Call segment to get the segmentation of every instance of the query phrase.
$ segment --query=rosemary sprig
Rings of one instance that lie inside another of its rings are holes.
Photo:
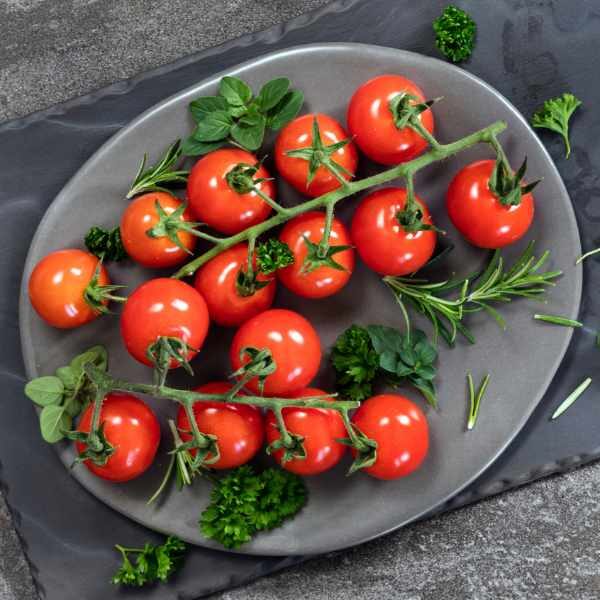
[[[467,374],[467,380],[469,396],[469,413],[467,423],[467,430],[471,430],[475,427],[478,417],[481,401],[487,389],[491,375],[486,374],[481,383],[476,394],[475,391],[473,377],[469,371]]]
[[[576,328],[582,327],[584,325],[582,323],[576,320],[571,319],[560,316],[554,315],[538,314],[534,314],[534,319],[545,322],[561,326]]]
[[[589,376],[562,402],[554,412],[551,417],[551,420],[554,420],[564,413],[585,391],[588,388],[592,381],[592,380]]]
[[[498,302],[509,302],[518,297],[536,299],[544,294],[547,286],[554,285],[553,280],[561,275],[562,271],[553,271],[539,272],[551,254],[546,250],[539,259],[533,255],[534,242],[530,242],[523,253],[510,268],[506,268],[499,250],[495,251],[483,273],[462,279],[448,280],[433,283],[426,280],[404,277],[384,277],[384,282],[389,286],[401,308],[406,312],[406,302],[429,319],[433,326],[435,339],[440,335],[450,346],[454,345],[458,333],[462,334],[470,343],[475,343],[475,338],[463,322],[467,314],[484,310],[493,317],[502,329],[507,328],[503,316],[491,305]],[[447,292],[460,289],[458,297],[450,299],[446,297]]]
[[[126,194],[126,198],[130,199],[139,194],[148,192],[157,191],[170,192],[163,184],[173,184],[175,183],[186,184],[189,171],[176,169],[175,166],[182,154],[180,144],[180,140],[176,140],[167,150],[164,155],[158,162],[146,169],[147,158],[147,154],[144,155],[130,189]]]

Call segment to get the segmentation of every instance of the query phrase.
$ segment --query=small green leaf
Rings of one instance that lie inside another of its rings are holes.
[[[25,387],[25,392],[26,396],[39,406],[46,407],[52,405],[59,404],[63,398],[64,390],[63,382],[58,377],[52,376],[46,376],[34,379],[27,383]]]
[[[219,90],[219,94],[232,106],[243,106],[250,102],[252,98],[252,90],[245,82],[238,78],[227,76],[221,79]]]
[[[256,125],[244,125],[241,121],[233,125],[231,129],[231,137],[242,146],[248,150],[253,151],[259,149],[263,142],[265,131],[265,118],[261,115]]]
[[[63,384],[66,389],[72,390],[76,387],[78,379],[78,373],[73,369],[69,365],[64,367],[59,367],[56,371],[56,376],[61,380]]]
[[[226,138],[229,134],[233,122],[231,117],[226,111],[214,111],[201,120],[198,124],[193,134],[194,139],[201,142],[215,142]]]
[[[64,438],[64,433],[68,431],[71,427],[72,418],[66,412],[64,406],[52,405],[44,407],[40,415],[40,426],[41,434],[44,440],[49,443],[56,443]]]
[[[199,141],[192,135],[185,139],[181,147],[182,153],[186,156],[199,156],[207,154],[224,146],[227,144],[227,140],[222,140],[214,142],[205,142]]]
[[[379,364],[380,368],[392,373],[396,373],[398,361],[396,353],[392,351],[387,350],[380,354],[379,360]]]
[[[101,344],[90,348],[81,354],[72,359],[70,366],[76,373],[81,373],[85,364],[91,363],[99,369],[105,371],[107,370],[108,364],[108,354],[105,348]]]
[[[286,78],[276,78],[266,83],[261,89],[257,97],[257,102],[263,111],[267,111],[273,108],[281,101],[288,91],[290,84],[290,80]]]
[[[293,90],[287,92],[274,108],[270,110],[267,115],[267,126],[274,130],[278,130],[295,118],[298,114],[304,102],[304,97],[303,93],[297,90]]]
[[[208,114],[217,111],[228,111],[228,104],[225,98],[218,96],[207,96],[205,97],[201,97],[189,103],[190,111],[194,119],[197,121],[204,119]]]

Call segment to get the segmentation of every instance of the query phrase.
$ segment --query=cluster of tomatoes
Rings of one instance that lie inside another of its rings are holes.
[[[240,352],[247,347],[269,350],[277,367],[260,390],[256,378],[245,385],[251,393],[294,398],[326,394],[310,386],[322,360],[318,333],[302,315],[288,310],[271,308],[278,282],[307,299],[329,297],[345,286],[353,273],[355,248],[365,264],[381,275],[404,276],[419,270],[433,256],[437,234],[424,201],[415,196],[424,227],[407,231],[398,216],[407,204],[407,190],[388,186],[364,197],[355,212],[350,231],[334,217],[326,244],[345,248],[335,254],[335,264],[324,263],[311,270],[303,268],[310,244],[319,245],[326,231],[326,212],[310,210],[286,222],[278,238],[290,248],[295,261],[273,275],[257,274],[257,284],[252,294],[241,294],[238,285],[239,274],[248,268],[248,246],[244,242],[223,251],[199,268],[192,285],[172,278],[153,278],[129,294],[120,317],[122,338],[128,351],[138,362],[153,365],[147,350],[159,337],[180,338],[188,350],[187,360],[191,360],[202,346],[211,321],[221,326],[238,327],[230,351],[232,370],[238,370],[248,358]],[[229,237],[267,219],[274,209],[261,195],[276,201],[276,186],[266,168],[250,152],[227,147],[210,153],[196,162],[189,175],[185,201],[162,191],[140,195],[126,207],[119,225],[123,244],[130,258],[148,268],[172,267],[187,260],[198,239],[191,230],[198,221]],[[364,83],[353,95],[347,113],[348,134],[337,120],[323,114],[300,116],[285,126],[277,138],[274,154],[278,174],[302,194],[314,198],[342,186],[339,174],[349,180],[356,174],[359,149],[373,161],[390,166],[411,160],[425,150],[428,142],[411,127],[398,128],[389,107],[392,97],[408,93],[413,103],[426,101],[417,85],[398,75],[383,75]],[[76,327],[95,319],[110,298],[97,295],[97,306],[90,305],[90,282],[97,291],[110,284],[106,268],[96,257],[79,249],[53,252],[38,263],[30,276],[29,291],[32,306],[49,325],[62,328]],[[486,248],[504,246],[523,236],[533,217],[533,198],[525,194],[518,205],[502,205],[488,186],[495,162],[489,159],[468,165],[457,174],[448,190],[447,205],[452,222],[471,243]],[[355,428],[377,443],[377,461],[365,470],[377,478],[390,479],[406,475],[420,465],[428,450],[428,428],[425,416],[417,406],[402,396],[387,394],[367,399],[352,417]],[[154,461],[161,430],[147,405],[132,395],[111,393],[105,400],[101,412],[105,437],[116,449],[103,466],[85,462],[94,473],[109,480],[124,481],[140,475]],[[222,470],[246,463],[262,446],[265,438],[270,444],[281,436],[273,411],[264,416],[257,407],[233,403],[199,402],[194,405],[194,415],[200,431],[217,437],[221,457],[211,467]],[[348,435],[340,414],[335,410],[289,407],[282,411],[287,430],[302,437],[307,458],[282,461],[283,449],[273,454],[285,469],[304,475],[323,472],[338,463],[347,447],[338,441]],[[324,148],[334,147],[327,157],[335,164],[338,177],[325,163],[309,174],[309,161],[288,154],[314,144],[315,121]],[[227,174],[238,165],[256,166],[255,187],[243,194],[228,183]],[[203,393],[225,393],[231,385],[216,381],[197,388]],[[182,408],[176,422],[184,440],[190,439],[188,417]],[[431,133],[435,124],[430,108],[419,115],[421,125]],[[90,431],[91,406],[80,419],[79,431]]]

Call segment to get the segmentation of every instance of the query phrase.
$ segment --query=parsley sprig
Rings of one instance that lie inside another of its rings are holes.
[[[127,258],[127,253],[123,245],[119,227],[108,230],[98,226],[93,226],[88,231],[84,239],[84,242],[88,250],[93,254],[104,261],[113,261],[117,262]]]
[[[551,99],[545,101],[542,107],[533,114],[531,122],[534,127],[539,128],[545,128],[555,132],[562,136],[565,147],[565,158],[570,157],[571,149],[569,135],[569,122],[576,109],[583,103],[571,93],[563,93],[561,96]]]
[[[272,529],[281,525],[284,520],[294,515],[305,505],[307,498],[307,490],[302,479],[296,475],[279,469],[267,469],[258,475],[250,465],[244,465],[234,470],[216,482],[211,493],[211,503],[203,512],[199,522],[202,533],[207,537],[216,541],[227,548],[236,548],[249,541],[258,532]]]
[[[475,44],[476,28],[476,24],[470,16],[464,11],[452,5],[448,5],[437,19],[432,23],[436,38],[436,44],[438,48],[447,59],[455,63],[461,62],[469,58],[472,53]]]

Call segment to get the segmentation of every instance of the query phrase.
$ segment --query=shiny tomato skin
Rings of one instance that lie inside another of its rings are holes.
[[[377,459],[373,465],[362,470],[374,477],[385,480],[391,480],[406,476],[418,469],[427,455],[429,444],[429,431],[426,416],[416,404],[401,395],[393,394],[382,394],[368,399],[357,409],[351,420],[364,435],[377,442]]]
[[[347,433],[341,417],[337,411],[317,408],[286,407],[282,411],[287,430],[304,438],[303,444],[307,455],[304,459],[293,459],[282,463],[284,449],[273,452],[273,457],[284,469],[302,476],[319,474],[330,469],[340,461],[346,450],[346,446],[336,440],[347,437]],[[269,411],[266,418],[266,428],[267,440],[269,444],[280,438],[274,413]],[[316,388],[306,388],[293,394],[290,398],[299,398],[326,395],[326,392]]]
[[[212,463],[210,467],[217,470],[233,468],[240,466],[251,460],[262,446],[264,439],[264,421],[262,413],[257,407],[238,403],[206,402],[196,402],[193,406],[194,416],[199,429],[203,433],[213,435],[217,437],[220,456],[218,461]],[[224,382],[212,382],[195,388],[197,392],[209,394],[221,394],[231,390],[231,384]],[[184,442],[192,439],[191,435],[185,432],[190,430],[190,425],[184,407],[180,406],[177,417],[177,428],[182,432],[181,437]],[[191,453],[195,456],[197,450],[192,448]]]
[[[74,328],[96,319],[100,314],[85,301],[84,294],[98,267],[99,259],[90,253],[76,249],[66,249],[50,253],[36,264],[30,276],[28,287],[29,297],[32,305],[40,317],[51,326],[63,329]],[[98,285],[102,286],[110,284],[109,275],[102,265],[99,272]]]
[[[113,392],[107,395],[101,408],[100,423],[104,423],[104,433],[107,440],[115,449],[105,465],[99,466],[88,460],[83,463],[89,470],[100,478],[115,482],[124,482],[138,477],[149,468],[155,457],[160,441],[160,427],[157,419],[152,410],[141,400],[133,395]],[[78,431],[87,433],[90,429],[94,404],[90,404],[84,412],[78,426]],[[76,441],[76,449],[79,454],[86,449],[85,444]]]
[[[241,350],[246,347],[253,347],[259,349],[269,349],[277,366],[276,371],[267,377],[264,384],[264,396],[288,395],[308,386],[318,371],[321,358],[320,340],[313,326],[301,315],[293,311],[282,309],[270,309],[246,321],[238,330],[234,336],[230,350],[230,359],[234,371],[242,367]],[[254,378],[245,386],[254,393],[259,393],[258,379]],[[243,363],[248,362],[248,358],[244,356]]]
[[[420,88],[412,81],[402,76],[389,74],[376,77],[362,84],[355,92],[350,101],[347,113],[348,128],[357,145],[363,153],[376,162],[387,165],[393,165],[411,160],[423,152],[427,147],[427,142],[416,132],[408,127],[398,129],[395,125],[389,103],[392,98],[403,92],[408,93],[418,99],[418,102],[425,102],[425,97]],[[420,114],[421,124],[432,134],[434,129],[434,118],[431,110],[427,110]]]
[[[190,254],[179,247],[166,236],[155,238],[146,234],[151,229],[160,221],[156,208],[157,201],[168,216],[181,206],[183,202],[174,196],[164,192],[151,192],[139,196],[132,200],[122,215],[120,226],[121,238],[127,254],[136,262],[146,267],[153,268],[162,268],[176,265],[189,258]],[[196,237],[190,233],[180,230],[177,234],[181,244],[191,252],[196,247]],[[192,222],[192,218],[190,213],[187,209],[180,217],[180,221]]]
[[[318,211],[309,211],[289,221],[285,226],[280,234],[279,239],[290,247],[294,255],[294,264],[277,271],[278,279],[290,290],[300,296],[308,298],[321,298],[333,295],[339,291],[348,283],[354,268],[354,252],[352,248],[333,255],[333,259],[345,269],[340,270],[327,266],[321,266],[309,272],[302,272],[304,261],[308,251],[305,241],[305,237],[317,245],[323,237],[325,222],[325,213]],[[339,220],[334,218],[329,239],[330,246],[351,245],[350,237],[346,228]]]
[[[259,161],[254,155],[241,149],[225,148],[209,153],[196,162],[191,171],[188,179],[187,190],[190,211],[197,220],[222,233],[232,235],[265,220],[272,210],[254,191],[244,194],[239,194],[230,187],[226,179],[227,173],[240,163],[252,166]],[[272,179],[255,184],[257,188],[275,201],[276,195],[276,187]],[[270,175],[265,167],[261,165],[253,179],[270,179]]]
[[[192,349],[188,354],[188,360],[192,359],[201,347],[207,334],[209,325],[209,316],[206,303],[201,295],[191,286],[178,280],[167,278],[156,278],[143,283],[130,295],[125,304],[121,316],[121,332],[126,348],[135,359],[144,364],[153,366],[145,354],[149,346],[162,336],[180,338]],[[173,359],[170,368],[177,367],[177,362]]]
[[[330,145],[348,138],[348,134],[337,120],[325,114],[308,114],[296,118],[283,128],[276,140],[275,149],[275,161],[277,169],[280,175],[301,194],[311,197],[316,197],[338,188],[341,184],[332,173],[323,166],[319,167],[312,182],[307,186],[307,180],[309,165],[308,161],[297,157],[290,157],[285,154],[289,151],[310,146],[313,140],[312,131],[313,121],[316,116],[322,140],[325,145]],[[355,144],[351,142],[331,155],[332,160],[346,169],[350,173],[355,174],[358,161],[358,155]],[[343,175],[347,179],[351,179],[347,176]]]
[[[238,273],[241,267],[246,271],[247,259],[247,244],[242,243],[222,252],[199,269],[195,277],[194,286],[203,296],[207,304],[211,320],[220,325],[226,327],[238,326],[250,318],[269,308],[273,302],[276,290],[276,280],[263,275],[258,276],[258,281],[265,281],[272,279],[268,285],[259,289],[253,294],[249,296],[242,296],[238,293],[236,283]]]
[[[478,247],[490,249],[501,248],[515,242],[525,235],[533,220],[535,207],[533,195],[529,193],[522,196],[521,204],[513,206],[504,206],[490,190],[488,183],[495,165],[495,160],[481,160],[468,165],[459,171],[450,184],[447,194],[446,203],[449,216],[453,224],[470,243]]]
[[[384,276],[403,276],[417,271],[429,261],[435,249],[436,241],[436,233],[432,230],[423,230],[412,233],[406,232],[396,218],[397,213],[404,208],[406,201],[406,189],[391,187],[375,191],[363,199],[355,212],[351,227],[351,237],[360,257],[369,268]],[[431,224],[431,218],[428,209],[420,198],[416,197],[416,201],[421,207],[423,214],[423,221],[427,224]]]

